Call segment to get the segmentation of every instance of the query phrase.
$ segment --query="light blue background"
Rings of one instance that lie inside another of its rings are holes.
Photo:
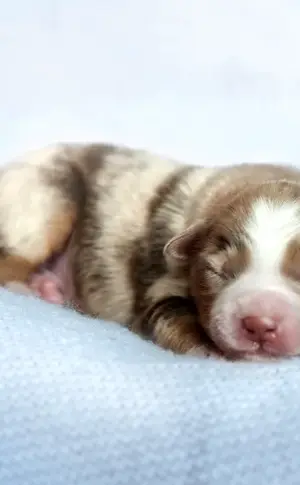
[[[6,2],[0,4],[0,58],[1,62],[0,97],[1,161],[17,152],[59,139],[111,140],[145,147],[200,163],[225,163],[241,161],[281,161],[297,162],[299,158],[300,94],[300,30],[300,3],[296,0],[162,0],[12,0]]]

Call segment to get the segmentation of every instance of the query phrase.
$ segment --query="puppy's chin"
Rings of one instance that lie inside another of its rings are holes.
[[[253,354],[241,353],[227,353],[229,354],[224,354],[224,359],[228,361],[232,362],[259,363],[272,363],[277,362],[281,360],[286,360],[287,357],[280,357],[282,358],[275,357],[265,353],[257,353]]]
[[[276,357],[266,353],[262,352],[261,353],[249,354],[242,354],[238,359],[236,358],[235,360],[242,360],[248,362],[258,363],[263,362],[261,363],[276,362],[281,360],[285,360],[288,358],[287,356],[283,357]]]

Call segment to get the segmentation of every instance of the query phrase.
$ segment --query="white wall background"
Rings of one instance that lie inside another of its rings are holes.
[[[146,0],[0,0],[0,161],[26,150],[57,140],[106,140],[131,144],[200,163],[226,163],[240,161],[269,161],[300,162],[300,0]]]

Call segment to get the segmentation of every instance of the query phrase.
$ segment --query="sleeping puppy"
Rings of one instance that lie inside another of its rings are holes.
[[[50,302],[71,306],[90,316],[117,322],[162,347],[177,353],[223,356],[229,359],[260,359],[300,355],[300,172],[295,168],[276,165],[241,165],[217,168],[203,168],[185,165],[141,151],[102,144],[73,145],[61,144],[30,153],[4,168],[0,176],[0,284],[16,291],[30,291]]]

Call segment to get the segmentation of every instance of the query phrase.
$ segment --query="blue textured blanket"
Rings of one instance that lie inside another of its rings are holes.
[[[299,359],[272,364],[227,363],[175,356],[141,340],[115,324],[96,321],[27,297],[13,295],[2,290],[0,304],[1,321],[0,330],[0,485],[211,485],[299,485],[300,412]]]

